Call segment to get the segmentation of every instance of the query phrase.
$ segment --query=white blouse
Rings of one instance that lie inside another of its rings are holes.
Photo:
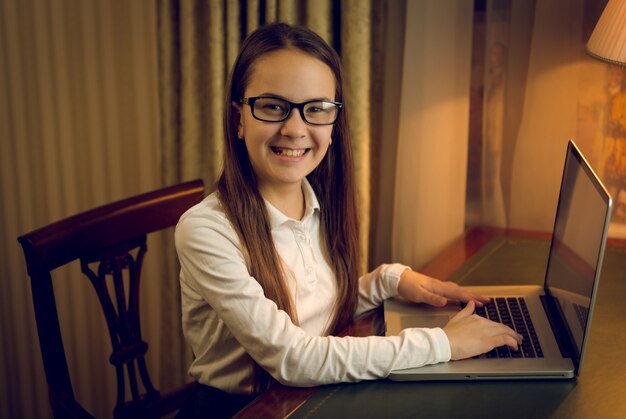
[[[320,241],[320,214],[318,200],[306,179],[303,183],[306,205],[305,215],[301,221],[287,217],[267,202],[273,240],[284,266],[299,322],[297,327],[285,312],[278,309],[274,302],[266,298],[260,285],[249,273],[237,234],[228,220],[215,192],[183,214],[176,228],[175,239],[181,267],[180,275],[183,331],[195,357],[188,372],[199,382],[232,393],[253,393],[253,359],[281,383],[294,386],[311,386],[332,383],[384,378],[393,370],[449,361],[451,355],[448,339],[442,329],[408,329],[395,337],[346,337],[322,336],[330,320],[336,292],[334,274],[324,258]],[[396,295],[400,275],[406,267],[399,264],[381,266],[360,278],[357,315],[378,306],[386,299]]]

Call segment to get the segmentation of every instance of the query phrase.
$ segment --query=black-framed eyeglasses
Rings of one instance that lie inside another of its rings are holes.
[[[312,125],[329,125],[334,124],[337,119],[343,104],[339,102],[320,100],[315,100],[299,103],[295,103],[281,98],[260,96],[256,97],[241,98],[240,103],[250,105],[253,118],[266,122],[281,122],[287,120],[294,108],[298,109],[304,121]]]

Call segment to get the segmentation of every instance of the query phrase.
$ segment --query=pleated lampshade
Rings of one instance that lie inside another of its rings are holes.
[[[609,0],[587,44],[587,51],[589,55],[606,62],[617,65],[626,66],[626,0]]]

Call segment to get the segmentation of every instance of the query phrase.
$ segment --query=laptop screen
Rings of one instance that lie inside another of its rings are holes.
[[[568,145],[547,270],[546,275],[546,285],[548,293],[555,299],[568,328],[579,358],[582,353],[593,295],[598,282],[610,216],[611,202],[610,196],[572,141]]]

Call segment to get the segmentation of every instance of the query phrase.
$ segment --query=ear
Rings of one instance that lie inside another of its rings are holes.
[[[241,104],[238,103],[233,101],[231,104],[233,108],[233,118],[236,122],[237,126],[237,135],[239,139],[243,139],[244,138],[244,134],[243,117],[242,112],[243,110]]]

